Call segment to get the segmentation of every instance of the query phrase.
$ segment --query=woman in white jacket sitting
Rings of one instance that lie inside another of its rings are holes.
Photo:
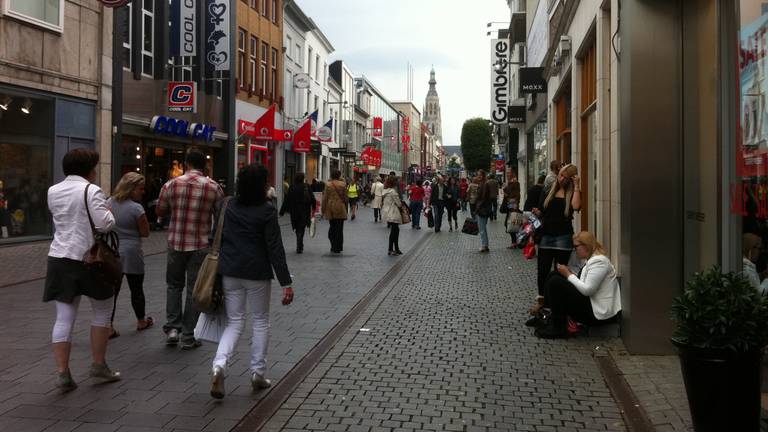
[[[557,265],[557,272],[549,277],[545,284],[545,306],[551,310],[551,316],[546,325],[536,330],[535,335],[542,338],[561,338],[568,337],[567,321],[568,317],[581,324],[592,325],[613,318],[621,309],[620,291],[615,269],[607,256],[602,246],[591,233],[583,231],[573,236],[573,247],[579,259],[586,262],[579,275],[574,275],[567,266]]]

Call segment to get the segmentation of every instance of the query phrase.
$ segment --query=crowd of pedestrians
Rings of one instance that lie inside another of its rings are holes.
[[[186,154],[184,173],[161,186],[155,216],[169,220],[167,236],[165,344],[189,351],[202,345],[194,335],[200,314],[192,295],[201,266],[210,250],[214,220],[222,227],[218,273],[221,277],[226,322],[212,365],[211,396],[224,398],[227,369],[248,317],[252,322],[250,377],[254,391],[268,387],[266,359],[269,336],[269,310],[272,280],[276,277],[282,289],[282,304],[291,304],[294,295],[277,217],[288,213],[296,239],[296,254],[303,254],[306,229],[316,229],[318,199],[323,219],[327,220],[331,255],[344,252],[344,221],[357,219],[359,202],[372,204],[373,223],[386,222],[388,230],[388,256],[400,256],[400,225],[409,224],[414,231],[422,228],[422,214],[436,234],[441,232],[445,213],[449,231],[468,231],[459,225],[459,211],[465,214],[465,224],[476,223],[481,253],[490,253],[488,224],[502,215],[511,250],[520,247],[520,231],[525,224],[537,222],[530,237],[536,245],[538,295],[526,325],[536,327],[535,335],[546,338],[569,337],[585,326],[616,320],[621,308],[620,293],[615,270],[600,242],[589,232],[574,233],[573,217],[581,208],[581,187],[576,166],[552,161],[550,175],[540,177],[523,198],[519,182],[513,177],[502,187],[495,177],[480,169],[469,178],[437,175],[429,179],[413,179],[407,187],[394,172],[387,176],[377,176],[364,185],[358,175],[346,182],[339,170],[334,170],[326,184],[313,179],[309,185],[303,173],[297,173],[288,187],[278,211],[276,194],[268,182],[269,174],[264,166],[246,165],[238,173],[234,198],[226,198],[223,188],[205,174],[206,158],[194,149]],[[48,201],[55,230],[50,248],[43,300],[56,303],[56,318],[52,333],[52,347],[57,369],[57,387],[64,393],[78,388],[69,369],[72,331],[81,297],[88,297],[93,313],[91,323],[92,364],[89,376],[108,382],[120,380],[122,375],[106,366],[107,340],[121,336],[114,321],[120,286],[109,288],[98,280],[84,258],[99,240],[114,232],[118,239],[122,274],[127,281],[138,332],[153,327],[154,318],[147,316],[143,286],[145,270],[140,238],[148,237],[150,224],[141,202],[146,180],[139,173],[125,173],[109,198],[95,183],[99,154],[78,148],[63,157],[64,180],[48,189]],[[574,258],[584,264],[578,268],[567,267]]]

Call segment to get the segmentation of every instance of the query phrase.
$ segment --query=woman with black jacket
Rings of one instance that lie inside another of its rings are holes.
[[[296,234],[297,242],[297,246],[296,253],[300,255],[303,251],[303,239],[306,228],[310,226],[311,220],[316,204],[316,200],[308,185],[305,182],[305,174],[300,172],[295,175],[294,184],[290,186],[280,210],[280,217],[286,213],[290,214],[292,227]]]
[[[244,330],[247,312],[252,318],[251,356],[249,373],[252,387],[257,390],[269,387],[272,383],[264,377],[267,367],[266,357],[269,335],[269,311],[272,280],[276,276],[282,288],[282,305],[289,305],[293,300],[292,280],[286,261],[276,209],[267,197],[267,168],[251,164],[241,169],[238,175],[236,197],[226,204],[223,226],[221,251],[218,270],[222,278],[227,325],[222,334],[213,363],[213,377],[210,395],[218,400],[225,396],[224,382],[226,371],[237,342]]]

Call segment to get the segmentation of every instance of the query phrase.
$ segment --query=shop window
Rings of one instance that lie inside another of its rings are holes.
[[[0,0],[3,7],[3,13],[36,25],[60,32],[63,32],[64,4],[64,0],[30,1],[32,0]]]
[[[154,77],[154,0],[143,0],[142,5],[142,75],[150,78]]]
[[[744,271],[757,290],[768,285],[765,275],[768,270],[768,188],[768,109],[765,102],[768,97],[768,82],[764,76],[768,59],[765,54],[768,47],[765,37],[765,29],[768,24],[768,10],[764,2],[753,0],[742,0],[734,2],[737,20],[740,25],[738,33],[739,50],[732,57],[738,68],[736,87],[740,102],[735,106],[734,121],[738,126],[735,130],[735,165],[730,186],[730,213],[741,220],[741,238],[736,241],[742,247],[734,252],[739,253]]]
[[[173,81],[192,81],[192,73],[193,57],[189,56],[182,57],[176,57],[168,61],[172,63],[172,77]]]
[[[51,171],[54,142],[52,134],[54,119],[54,105],[52,100],[23,96],[9,95],[0,88],[0,99],[7,103],[8,110],[0,110],[0,199],[0,243],[12,241],[21,237],[46,236],[50,234],[50,222],[47,206],[47,189],[53,182],[53,176]],[[27,113],[21,111],[22,106],[28,107]]]
[[[555,153],[555,158],[563,163],[571,163],[572,148],[571,147],[571,101],[570,88],[555,101],[555,136],[556,140]]]
[[[596,184],[595,179],[590,177],[595,171],[590,165],[596,159],[592,153],[595,147],[597,87],[596,68],[596,45],[594,42],[585,52],[580,63],[581,68],[580,99],[580,147],[579,176],[582,181],[581,190],[581,215],[581,230],[590,230],[590,218],[595,223],[593,211],[594,195]]]

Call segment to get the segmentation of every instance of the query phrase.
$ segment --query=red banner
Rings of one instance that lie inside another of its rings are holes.
[[[372,161],[371,165],[378,167],[376,168],[380,168],[382,163],[382,151],[380,150],[372,150]]]
[[[372,160],[372,155],[371,153],[373,149],[372,147],[365,147],[361,153],[361,159],[365,165],[373,165]]]
[[[311,120],[309,119],[304,122],[304,123],[296,132],[294,137],[294,141],[293,152],[299,152],[306,153],[311,151]]]
[[[505,165],[505,161],[503,160],[496,160],[495,162],[495,166],[497,171],[504,171]]]
[[[268,110],[253,123],[242,120],[238,120],[238,134],[245,134],[256,140],[275,140],[275,105],[271,105]]]
[[[274,132],[273,136],[273,140],[278,141],[292,141],[294,136],[294,132],[291,130],[275,129]]]
[[[374,117],[373,120],[373,134],[371,134],[375,137],[382,137],[383,135],[383,119],[380,117]]]

